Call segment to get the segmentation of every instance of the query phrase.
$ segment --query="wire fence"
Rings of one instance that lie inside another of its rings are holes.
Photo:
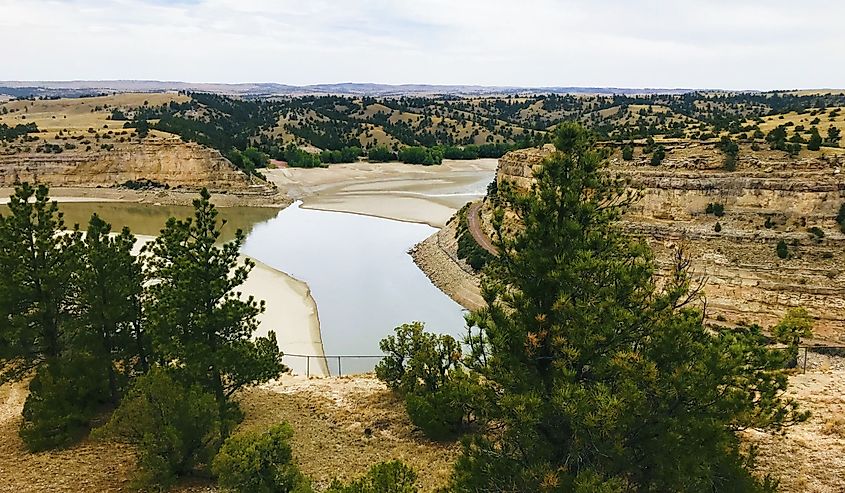
[[[282,360],[295,374],[321,377],[351,375],[372,372],[384,355],[309,355],[285,353]],[[794,366],[806,374],[808,368],[812,369],[824,364],[830,357],[845,358],[845,345],[834,346],[828,345],[814,345],[810,346],[799,346]],[[789,350],[789,348],[776,348],[782,350]]]
[[[282,361],[297,374],[303,374],[307,376],[337,376],[367,373],[373,371],[377,363],[385,356],[382,355],[309,355],[285,353]]]

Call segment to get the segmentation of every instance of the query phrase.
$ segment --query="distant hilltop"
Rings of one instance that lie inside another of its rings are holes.
[[[527,87],[505,86],[405,84],[399,85],[368,83],[341,83],[298,86],[273,83],[240,83],[236,84],[196,83],[172,81],[124,80],[106,81],[0,81],[0,95],[15,97],[70,97],[98,93],[186,91],[207,92],[231,95],[258,96],[345,95],[386,97],[416,95],[444,95],[467,96],[532,94],[614,94],[634,95],[655,94],[681,94],[696,91],[688,88],[627,88],[605,87]]]

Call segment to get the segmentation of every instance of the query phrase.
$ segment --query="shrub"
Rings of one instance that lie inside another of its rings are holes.
[[[845,234],[845,203],[844,203],[840,206],[836,219],[836,221],[839,226],[841,231]]]
[[[292,452],[289,442],[294,432],[286,422],[272,427],[264,433],[247,433],[228,438],[213,461],[212,470],[217,477],[221,488],[240,493],[265,493],[306,492],[311,490],[309,484],[292,460]]]
[[[363,477],[346,484],[344,484],[337,480],[333,481],[326,493],[416,493],[420,491],[416,483],[417,475],[411,468],[399,461],[391,461],[377,464],[371,467],[367,474]]]
[[[722,228],[721,224],[718,222],[717,221],[714,227],[714,231],[718,233],[719,232],[721,232]]]
[[[789,256],[788,247],[784,240],[780,240],[777,244],[776,249],[777,256],[782,259],[786,259]]]
[[[369,162],[387,162],[392,161],[396,159],[395,153],[386,146],[377,146],[369,149],[367,156]]]
[[[398,159],[404,163],[411,164],[432,165],[441,164],[443,158],[442,151],[437,148],[429,148],[418,146],[409,146],[401,149],[398,155]]]
[[[665,154],[665,149],[663,145],[658,145],[654,150],[651,160],[651,165],[656,166],[661,164],[665,158],[666,152]]]
[[[714,215],[717,217],[722,217],[724,214],[724,204],[720,203],[710,203],[706,206],[705,213]]]
[[[823,230],[817,226],[813,226],[808,229],[809,232],[814,236],[819,239],[824,238],[825,234]]]
[[[68,359],[49,362],[39,367],[35,376],[29,386],[30,393],[23,408],[23,419],[19,433],[22,439],[30,451],[39,451],[68,445],[80,439],[88,432],[90,423],[100,409],[109,399],[109,391],[106,378],[107,368],[92,356],[82,355]]]
[[[214,454],[219,443],[219,425],[217,421],[217,403],[212,395],[196,385],[185,386],[177,377],[174,370],[153,368],[149,373],[137,379],[119,407],[105,426],[97,430],[96,436],[122,439],[139,447],[138,470],[134,485],[141,487],[157,487],[165,489],[174,483],[178,477],[191,472],[198,466],[206,464]]]
[[[630,145],[625,145],[622,149],[622,159],[626,161],[631,161],[633,158],[633,147]]]
[[[469,425],[472,410],[469,405],[473,387],[472,377],[460,367],[461,351],[457,341],[449,335],[439,335],[426,332],[422,323],[416,322],[395,328],[395,336],[389,336],[381,341],[380,347],[386,355],[375,368],[377,377],[405,399],[406,409],[412,422],[417,426],[431,439],[442,440],[453,438]]]

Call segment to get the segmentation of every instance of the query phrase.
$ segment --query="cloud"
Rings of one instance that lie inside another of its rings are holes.
[[[222,82],[273,82],[300,84],[344,81],[399,83],[448,83],[506,85],[751,88],[835,87],[845,85],[845,29],[845,3],[811,0],[798,4],[784,0],[453,0],[131,0],[0,0],[0,41],[5,47],[2,78],[27,80],[106,79],[147,79]]]

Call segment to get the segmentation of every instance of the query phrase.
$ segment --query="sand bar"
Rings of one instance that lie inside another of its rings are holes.
[[[373,163],[363,162],[334,165],[324,169],[303,169],[293,168],[266,170],[267,177],[292,199],[301,199],[305,208],[354,213],[410,222],[424,223],[436,227],[442,227],[455,211],[468,202],[482,195],[487,183],[493,179],[497,165],[497,159],[480,159],[476,160],[444,160],[442,165],[424,166],[399,163]]]

